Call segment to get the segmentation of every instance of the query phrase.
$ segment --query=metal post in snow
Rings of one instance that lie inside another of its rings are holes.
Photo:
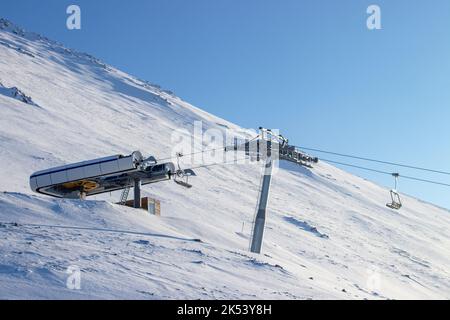
[[[134,178],[134,208],[141,208],[141,183],[140,179],[136,178],[135,180]]]

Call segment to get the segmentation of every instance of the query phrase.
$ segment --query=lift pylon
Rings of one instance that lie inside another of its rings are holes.
[[[236,141],[233,150],[245,150],[247,154],[252,155],[251,150],[257,150],[257,159],[265,161],[261,186],[260,185],[259,195],[253,227],[250,246],[250,251],[254,253],[261,253],[267,210],[269,201],[270,191],[274,161],[279,159],[295,163],[302,166],[312,168],[312,163],[318,163],[318,158],[312,157],[294,147],[289,145],[287,139],[281,135],[274,133],[271,129],[267,129],[260,127],[260,134],[259,139],[254,142],[249,141],[245,143],[243,147],[236,146]],[[257,143],[256,148],[252,147],[251,143]]]
[[[261,251],[263,237],[265,225],[266,214],[269,197],[270,187],[272,175],[273,167],[273,162],[271,152],[271,139],[272,135],[271,132],[267,134],[267,139],[261,139],[266,142],[267,148],[267,155],[265,158],[265,165],[263,173],[262,182],[261,187],[259,193],[259,198],[254,223],[251,240],[250,251],[254,253],[260,253]],[[262,136],[264,133],[261,129]]]

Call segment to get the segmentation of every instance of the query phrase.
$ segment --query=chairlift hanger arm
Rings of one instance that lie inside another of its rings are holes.
[[[183,155],[180,151],[176,154],[177,158],[177,168],[173,175],[173,179],[175,183],[182,186],[183,187],[187,188],[191,188],[192,186],[189,182],[189,177],[192,176],[196,176],[195,172],[191,169],[181,169],[180,160],[180,158],[184,156]]]

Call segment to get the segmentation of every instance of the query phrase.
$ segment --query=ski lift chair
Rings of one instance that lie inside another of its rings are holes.
[[[395,179],[395,188],[391,190],[390,189],[391,203],[387,203],[386,206],[390,208],[395,210],[399,210],[402,206],[402,205],[399,193],[397,191],[397,182],[399,175],[398,173],[393,173],[392,175]]]
[[[174,182],[177,184],[186,188],[191,188],[192,186],[189,182],[189,177],[192,176],[196,176],[195,172],[191,169],[186,169],[182,170],[181,169],[177,170],[174,176]]]
[[[393,190],[390,191],[391,199],[392,202],[391,203],[387,203],[386,206],[390,208],[395,210],[399,210],[402,206],[401,200],[399,195],[397,191],[393,189]]]
[[[179,185],[186,188],[192,188],[192,186],[189,182],[189,177],[194,176],[196,176],[195,172],[191,169],[181,169],[180,162],[180,158],[183,157],[183,154],[179,152],[176,154],[177,160],[177,164],[178,168],[175,172],[173,176],[174,178],[174,182]]]

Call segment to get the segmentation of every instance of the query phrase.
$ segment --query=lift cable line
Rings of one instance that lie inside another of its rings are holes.
[[[424,171],[441,174],[448,175],[450,175],[450,172],[439,170],[421,167],[411,165],[392,162],[388,161],[380,160],[364,157],[359,156],[340,153],[329,151],[319,149],[296,146],[297,148],[302,149],[309,151],[313,151],[327,154],[356,159],[366,161],[379,163],[384,164],[401,167],[407,168]]]
[[[342,162],[321,158],[320,159],[320,160],[331,163],[355,168],[373,172],[381,174],[389,175],[393,175],[393,173],[391,172],[384,171],[357,165]],[[399,177],[406,179],[418,181],[433,184],[445,186],[450,187],[450,184],[436,181],[409,176],[399,174]]]
[[[224,147],[219,147],[221,148],[217,148],[207,149],[190,153],[184,154],[183,153],[183,157],[197,155],[195,154],[200,154],[204,153],[209,152],[220,150],[224,150]],[[173,160],[177,160],[178,156],[176,154],[176,156],[164,158],[158,159],[158,161],[164,161]]]
[[[318,159],[322,161],[354,168],[370,171],[381,174],[388,175],[392,176],[395,173],[375,169],[361,166],[332,160],[321,158]],[[189,168],[190,169],[197,169],[221,165],[231,164],[236,162],[251,159],[247,156],[239,159],[233,159],[228,161],[222,162],[216,162],[209,164],[200,165]],[[445,186],[450,187],[450,184],[435,181],[426,179],[419,178],[411,176],[404,175],[398,174],[401,178],[418,181],[428,183]]]
[[[213,163],[196,166],[195,166],[189,169],[197,169],[210,167],[215,166],[231,164],[237,164],[238,161],[241,161],[250,159],[250,157],[248,156],[243,158],[230,160],[229,161],[219,162],[215,162]]]
[[[296,146],[296,148],[307,150],[311,150],[336,155],[349,157],[357,159],[381,163],[391,165],[395,165],[410,168],[418,169],[431,172],[446,174],[450,174],[450,171],[449,173],[442,171],[435,170],[417,167],[412,166],[403,164],[398,164],[390,162],[349,155],[321,150]],[[384,171],[366,167],[342,162],[328,159],[320,158],[320,160],[327,162],[355,168],[373,172],[381,174],[390,175],[394,174],[392,172]],[[450,187],[450,184],[445,183],[411,176],[400,175],[400,177],[407,179],[438,185]],[[202,165],[195,167],[189,169],[194,169],[212,166],[216,165],[232,163],[234,161],[244,160],[248,158],[244,158],[221,163],[214,163],[206,165]],[[208,149],[201,151],[194,152],[192,153],[186,154],[183,156],[189,156],[197,154],[220,150],[225,149],[222,147],[218,148]],[[173,157],[169,158],[158,159],[160,161],[164,161],[175,158]],[[254,140],[260,136],[258,136],[248,141],[250,142]]]
[[[203,153],[216,151],[221,150],[225,152],[226,152],[227,147],[222,147],[224,146],[220,147],[213,148],[197,151],[191,153],[183,154],[183,157],[191,156],[199,154],[203,154]],[[178,156],[176,154],[175,156],[158,159],[158,161],[164,161],[173,160],[177,160],[178,158]],[[249,140],[244,140],[248,143],[249,143],[259,138],[260,136],[259,134]]]
[[[450,172],[439,170],[410,165],[402,163],[398,163],[387,161],[370,158],[359,156],[318,149],[299,146],[293,146],[293,147],[309,151],[313,151],[323,153],[360,160],[372,162],[389,165],[401,167],[423,171],[441,174],[450,175]],[[224,147],[218,147],[216,148],[206,149],[183,155],[186,156],[192,156],[198,154],[220,150],[224,150]],[[176,155],[175,157],[170,157],[159,159],[157,161],[165,161],[175,159],[177,159]],[[424,182],[430,182],[430,180],[422,179],[418,179],[414,177],[409,177],[410,179],[422,181],[425,180]],[[251,142],[259,137],[261,135],[258,135],[247,142]],[[385,174],[393,174],[390,172],[378,172]],[[439,184],[447,185],[448,184],[436,182]],[[331,160],[327,160],[328,162],[332,162]],[[431,183],[435,183],[433,180]],[[371,169],[372,171],[375,169]]]
[[[399,176],[406,179],[408,179],[423,182],[433,184],[445,186],[450,187],[450,184],[439,182],[434,181],[426,179],[418,178],[409,176],[401,175]]]

